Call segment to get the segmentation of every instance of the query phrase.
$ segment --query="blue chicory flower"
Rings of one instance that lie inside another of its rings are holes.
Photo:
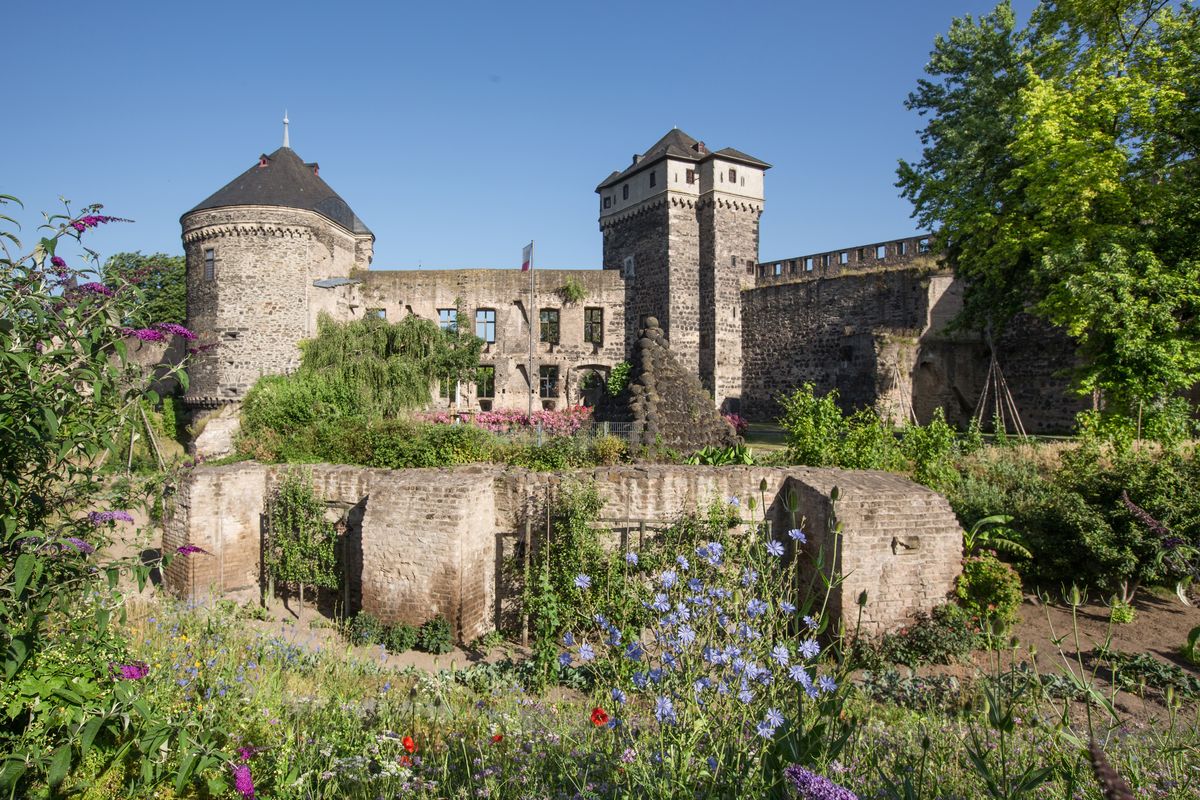
[[[581,590],[585,590],[591,587],[592,581],[589,575],[584,574],[580,574],[575,577],[574,582],[575,587]]]
[[[773,540],[766,545],[766,549],[769,554],[775,557],[782,557],[784,553],[784,548],[781,542]]]

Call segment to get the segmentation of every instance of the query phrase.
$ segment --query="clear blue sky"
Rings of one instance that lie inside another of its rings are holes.
[[[18,0],[5,11],[7,123],[0,134],[0,191],[25,201],[27,221],[65,196],[78,203],[103,202],[107,212],[137,221],[96,231],[88,242],[103,254],[124,250],[182,252],[177,218],[281,143],[281,116],[289,110],[292,148],[305,160],[320,162],[323,176],[376,234],[375,268],[516,266],[523,243],[535,238],[539,268],[598,267],[601,256],[596,185],[676,125],[715,149],[731,146],[769,162],[760,254],[764,261],[915,233],[909,207],[894,188],[896,159],[918,156],[920,118],[902,105],[921,75],[935,36],[956,16],[990,11],[992,0],[750,3],[503,2],[365,3],[156,2],[65,5]],[[1017,0],[1017,12],[1028,13],[1032,0]]]

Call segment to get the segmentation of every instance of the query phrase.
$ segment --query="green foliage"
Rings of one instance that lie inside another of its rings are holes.
[[[587,290],[574,276],[568,276],[565,280],[562,286],[558,289],[558,293],[564,304],[572,304],[577,303],[583,300],[587,297]]]
[[[789,459],[794,463],[810,466],[838,466],[841,459],[841,442],[845,435],[847,423],[837,403],[838,392],[834,390],[818,398],[813,383],[805,383],[791,394],[780,399],[785,415],[778,421],[786,434]]]
[[[405,623],[400,623],[385,627],[381,642],[386,648],[389,653],[404,653],[414,648],[417,644],[420,637],[418,629]],[[433,649],[426,652],[438,652]]]
[[[1200,666],[1200,625],[1190,630],[1186,641],[1184,645],[1181,649],[1181,653],[1185,659],[1191,664]]]
[[[983,645],[978,623],[967,610],[957,605],[945,604],[934,608],[931,614],[916,612],[913,623],[896,632],[885,634],[876,643],[856,642],[852,655],[856,664],[869,669],[879,669],[892,664],[900,664],[913,668],[929,664],[954,664],[966,659],[972,651]]]
[[[453,648],[453,637],[450,624],[443,615],[437,615],[421,625],[416,634],[415,642],[417,649],[427,653],[438,655],[450,652]]]
[[[964,531],[964,555],[972,556],[989,549],[1026,559],[1032,559],[1032,553],[1017,540],[1017,535],[1007,526],[1013,517],[1006,515],[994,515],[978,519],[968,530]]]
[[[1112,623],[1119,625],[1131,624],[1134,620],[1136,616],[1136,610],[1132,605],[1123,601],[1116,597],[1111,604],[1109,618]]]
[[[332,524],[325,520],[325,504],[312,487],[311,473],[293,469],[284,475],[275,491],[269,508],[270,532],[264,551],[264,565],[269,574],[280,582],[301,587],[312,586],[336,590],[340,582],[337,560],[337,534]]]
[[[903,430],[900,447],[904,455],[912,464],[913,480],[939,490],[954,484],[957,475],[954,459],[958,452],[956,433],[945,420],[943,408],[936,408],[928,425],[908,425]]]
[[[1114,682],[1117,687],[1130,692],[1140,692],[1145,688],[1151,688],[1162,692],[1173,691],[1184,697],[1200,697],[1200,678],[1177,666],[1163,661],[1148,653],[1127,653],[1101,646],[1096,648],[1095,655],[1109,664],[1114,676]]]
[[[962,575],[957,580],[956,595],[963,608],[982,623],[997,633],[1007,632],[1017,620],[1018,611],[1022,598],[1020,578],[1012,567],[1000,561],[991,553],[985,552],[965,559]]]
[[[109,257],[103,268],[103,282],[111,288],[134,285],[140,288],[140,302],[121,303],[121,308],[126,324],[136,328],[146,328],[156,323],[186,324],[186,262],[184,256],[172,256],[162,253],[144,255],[140,251],[118,253]]]
[[[628,444],[619,437],[607,435],[595,437],[589,445],[591,461],[599,465],[614,465],[626,460],[628,456]]]
[[[361,611],[347,621],[345,632],[346,637],[352,643],[358,645],[380,644],[383,640],[385,627],[380,620],[368,612]]]
[[[740,443],[736,445],[726,447],[710,446],[703,448],[686,459],[684,463],[694,465],[716,466],[733,465],[753,465],[755,461],[752,452],[745,444]]]
[[[615,365],[610,372],[606,387],[607,394],[612,397],[617,397],[628,385],[631,377],[632,365],[629,361],[622,361]]]
[[[1197,131],[1200,109],[1194,100],[1200,48],[1200,14],[1194,6],[1122,0],[1110,5],[1040,2],[1025,29],[1020,31],[1007,1],[982,18],[953,20],[949,33],[936,39],[926,73],[906,105],[927,117],[921,161],[899,164],[899,184],[923,227],[938,230],[937,240],[966,284],[965,319],[981,328],[999,329],[1024,309],[1066,329],[1078,344],[1083,364],[1077,376],[1080,392],[1100,391],[1105,400],[1104,413],[1135,419],[1139,407],[1162,401],[1200,379],[1200,265],[1192,245],[1200,232],[1200,209],[1194,201],[1200,181]]]

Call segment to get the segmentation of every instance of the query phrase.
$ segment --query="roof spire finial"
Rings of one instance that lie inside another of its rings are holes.
[[[286,108],[285,110],[285,115],[283,119],[283,147],[290,149],[289,138],[289,131],[288,129],[289,121]]]

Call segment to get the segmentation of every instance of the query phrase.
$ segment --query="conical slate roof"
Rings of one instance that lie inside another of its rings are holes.
[[[254,205],[276,206],[308,210],[320,214],[355,234],[372,234],[346,203],[317,173],[315,164],[307,164],[289,147],[281,147],[272,154],[261,156],[260,161],[182,216],[201,210],[233,206]]]

